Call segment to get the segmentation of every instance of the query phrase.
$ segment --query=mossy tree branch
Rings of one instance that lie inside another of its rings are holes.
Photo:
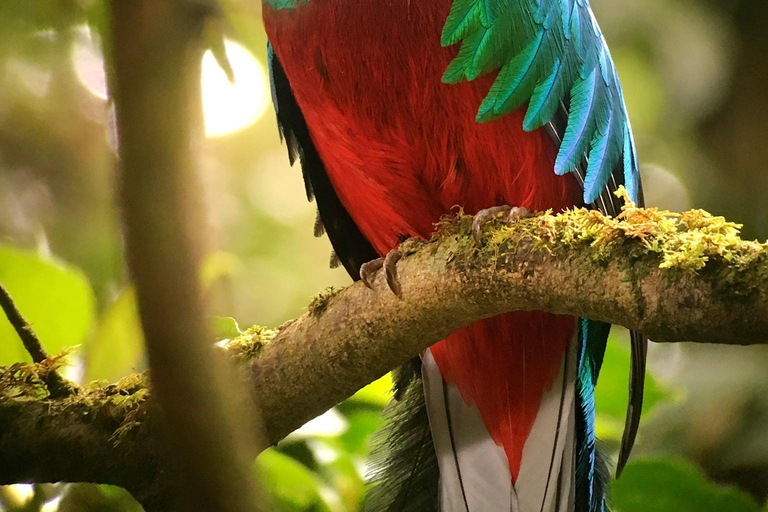
[[[48,356],[39,339],[30,326],[20,313],[7,290],[0,284],[0,308],[11,325],[14,329],[23,345],[35,364],[47,360]],[[55,398],[62,398],[76,391],[74,387],[64,379],[55,370],[46,373],[43,379],[47,387],[50,391],[50,395]]]
[[[405,255],[398,265],[403,297],[393,296],[382,277],[376,278],[373,292],[359,283],[314,300],[307,314],[282,326],[276,333],[255,327],[228,344],[228,351],[248,368],[251,388],[260,406],[269,439],[272,443],[458,328],[479,319],[514,310],[541,310],[589,317],[643,331],[656,341],[691,341],[741,344],[768,343],[768,246],[739,239],[737,226],[697,210],[677,216],[651,209],[628,208],[619,219],[608,219],[596,212],[579,210],[558,215],[543,214],[505,226],[489,226],[480,249],[471,242],[469,217],[461,216],[442,222],[437,236],[429,242],[410,240],[401,247]],[[21,481],[82,480],[121,484],[141,498],[168,491],[156,452],[157,440],[154,418],[145,399],[125,399],[145,390],[133,377],[124,383],[60,400],[31,399],[27,392],[8,395],[13,379],[0,379],[0,460],[10,462],[0,467],[0,484]]]

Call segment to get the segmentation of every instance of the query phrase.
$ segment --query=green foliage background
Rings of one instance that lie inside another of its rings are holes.
[[[118,217],[114,201],[114,153],[110,137],[110,104],[87,87],[82,73],[99,75],[104,5],[98,0],[40,0],[0,3],[0,283],[8,288],[50,353],[77,346],[69,377],[84,382],[101,379],[111,381],[145,367],[134,297],[125,274]],[[763,212],[768,186],[768,146],[762,141],[768,131],[768,60],[756,57],[768,51],[768,3],[761,0],[647,0],[596,0],[592,1],[619,68],[638,145],[649,204],[680,210],[695,205],[744,223],[746,236],[768,237],[768,217]],[[758,511],[768,495],[768,350],[762,347],[652,346],[645,415],[634,458],[613,490],[615,511]],[[304,201],[300,171],[288,167],[285,149],[280,146],[271,110],[239,132],[205,141],[203,168],[212,235],[202,277],[214,315],[236,318],[241,325],[277,325],[302,313],[311,296],[328,286],[348,283],[343,270],[328,269],[329,243],[312,237],[313,206]],[[380,426],[380,413],[389,398],[390,379],[385,376],[260,456],[254,465],[273,502],[273,511],[358,511],[364,490],[363,474],[372,433]],[[52,484],[0,488],[0,511],[139,511],[127,492],[109,486]],[[627,391],[628,349],[624,330],[614,329],[597,392],[598,434],[614,458],[621,433]],[[240,3],[227,2],[227,37],[240,42],[264,63],[265,42],[258,2]],[[0,365],[28,359],[8,324],[0,318]]]

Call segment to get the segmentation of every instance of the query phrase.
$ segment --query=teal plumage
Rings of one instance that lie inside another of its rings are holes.
[[[545,126],[562,106],[568,105],[567,127],[555,164],[555,172],[562,174],[576,170],[584,161],[588,161],[584,183],[584,202],[594,203],[604,189],[612,171],[618,165],[623,166],[624,179],[631,198],[637,200],[638,167],[627,114],[616,70],[588,2],[584,0],[454,0],[442,34],[442,44],[446,46],[461,43],[459,53],[446,70],[443,80],[449,84],[472,79],[498,69],[498,75],[478,110],[477,121],[486,122],[506,114],[529,102],[523,129],[531,131]]]
[[[611,325],[582,318],[579,322],[579,357],[576,387],[577,397],[577,430],[576,491],[577,509],[590,512],[602,512],[606,508],[604,486],[609,479],[605,466],[598,452],[597,441],[594,428],[595,422],[595,397],[594,393],[610,330]]]
[[[289,9],[293,9],[299,5],[308,3],[311,0],[263,0],[274,9],[279,10]]]

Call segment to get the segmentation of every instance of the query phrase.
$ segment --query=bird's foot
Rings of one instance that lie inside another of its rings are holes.
[[[393,249],[387,254],[385,258],[380,258],[363,264],[360,269],[360,276],[362,281],[368,288],[372,289],[372,284],[376,272],[384,267],[387,282],[394,295],[401,296],[402,290],[398,276],[396,263],[402,258],[402,254],[398,249]]]
[[[502,205],[481,210],[474,216],[472,224],[472,235],[477,245],[482,245],[482,230],[483,226],[495,219],[502,218],[508,223],[512,223],[515,219],[529,217],[533,214],[526,207],[511,207],[508,205]]]

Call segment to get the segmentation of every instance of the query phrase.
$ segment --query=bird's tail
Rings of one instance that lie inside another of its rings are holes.
[[[576,365],[575,350],[568,350],[564,356],[558,376],[551,388],[543,395],[538,413],[524,446],[517,479],[513,481],[505,448],[496,444],[488,433],[477,407],[464,401],[456,387],[446,384],[430,353],[425,354],[422,373],[436,452],[440,469],[440,511],[446,512],[570,512],[575,510],[575,446],[576,438],[574,405]]]
[[[595,433],[595,389],[611,325],[583,318],[579,320],[578,339],[578,374],[576,382],[576,447],[576,512],[604,512],[608,510],[607,497],[607,487],[610,477],[607,465],[600,452]]]
[[[516,463],[509,463],[517,455],[489,431],[499,432],[499,424],[490,429],[476,402],[466,400],[457,386],[448,382],[431,349],[423,353],[420,372],[416,365],[409,365],[419,373],[410,372],[411,378],[399,379],[398,394],[384,413],[389,422],[375,441],[376,448],[369,476],[373,484],[367,495],[365,512],[606,512],[605,487],[607,471],[597,452],[594,431],[594,386],[602,359],[609,326],[580,319],[577,329],[571,328],[570,342],[564,345],[558,359],[554,359],[552,374],[541,391],[533,413],[525,410],[525,404],[509,402],[510,397],[524,398],[525,392],[511,392],[504,381],[495,386],[498,392],[491,400],[503,400],[510,426],[502,435],[507,441],[516,431],[513,424],[527,421],[530,425]],[[486,374],[493,370],[472,359],[473,373]],[[529,360],[521,366],[522,372],[536,367],[535,361]],[[472,344],[467,340],[451,340],[465,347]],[[533,379],[522,379],[522,385],[531,385]],[[468,352],[458,360],[473,358]],[[528,350],[528,357],[533,357],[536,350]]]

